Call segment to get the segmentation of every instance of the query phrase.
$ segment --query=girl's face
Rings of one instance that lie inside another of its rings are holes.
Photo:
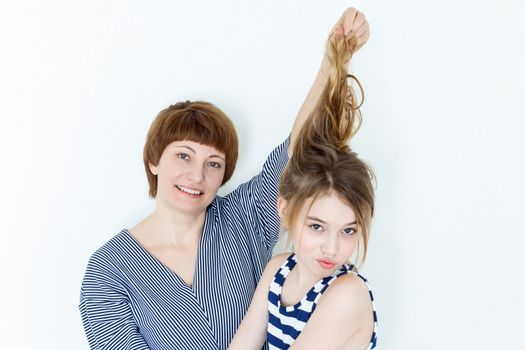
[[[347,263],[354,252],[358,240],[357,225],[353,209],[340,199],[338,195],[332,192],[318,198],[310,207],[311,199],[304,204],[294,227],[290,229],[293,239],[295,251],[297,256],[298,266],[302,266],[304,271],[316,280],[330,275],[343,264]]]
[[[158,177],[157,200],[158,204],[169,206],[181,212],[193,214],[198,214],[203,212],[213,200],[223,180],[225,168],[225,154],[212,147],[188,140],[176,141],[169,144],[163,152],[157,166],[150,165],[150,171]]]

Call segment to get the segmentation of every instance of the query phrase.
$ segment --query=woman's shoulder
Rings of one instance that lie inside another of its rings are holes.
[[[86,299],[98,297],[109,290],[116,291],[123,294],[125,290],[124,283],[126,279],[125,272],[130,260],[128,256],[129,245],[132,239],[127,230],[122,230],[106,242],[91,255],[88,261],[82,283],[81,292],[82,298]]]
[[[95,251],[91,256],[88,263],[88,269],[93,268],[103,268],[109,264],[110,264],[120,257],[126,252],[129,251],[129,245],[133,242],[130,242],[132,239],[127,229],[123,229],[118,233],[111,238],[105,243],[97,249]]]

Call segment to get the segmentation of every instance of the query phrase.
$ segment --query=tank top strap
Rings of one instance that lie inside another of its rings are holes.
[[[287,276],[296,264],[296,256],[292,253],[284,262],[280,267],[276,273],[270,285],[269,297],[268,299],[269,303],[275,305],[273,306],[280,307],[280,297],[282,290],[283,285]]]

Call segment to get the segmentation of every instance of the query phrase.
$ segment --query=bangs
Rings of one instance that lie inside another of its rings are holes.
[[[168,144],[172,142],[186,140],[196,142],[205,145],[213,147],[228,156],[228,151],[235,143],[232,139],[231,129],[234,125],[225,125],[223,120],[221,124],[213,117],[201,110],[197,111],[190,109],[183,115],[178,118],[173,118],[167,121],[168,125],[166,125],[164,130],[169,130],[166,136],[166,143]]]

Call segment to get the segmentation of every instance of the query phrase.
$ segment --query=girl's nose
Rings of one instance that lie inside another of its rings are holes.
[[[327,257],[332,257],[336,255],[337,251],[337,235],[332,233],[329,233],[325,235],[325,237],[322,248],[322,253]]]

